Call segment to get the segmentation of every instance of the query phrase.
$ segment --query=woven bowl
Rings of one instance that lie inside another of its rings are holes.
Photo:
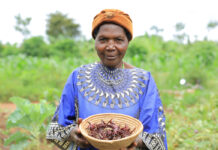
[[[79,127],[81,131],[81,133],[88,141],[91,145],[100,150],[118,150],[121,148],[127,147],[134,142],[138,135],[142,132],[143,128],[143,127],[142,123],[138,120],[130,116],[125,115],[116,113],[101,113],[103,114],[99,114],[93,115],[83,120]],[[88,135],[87,128],[89,124],[88,122],[97,124],[101,122],[102,119],[105,122],[107,122],[111,120],[116,124],[121,126],[121,127],[125,126],[126,123],[131,130],[132,131],[135,127],[135,129],[131,135],[117,140],[102,140],[92,137]]]

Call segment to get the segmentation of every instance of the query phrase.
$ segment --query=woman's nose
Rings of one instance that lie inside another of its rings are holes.
[[[113,40],[109,40],[106,48],[108,50],[114,50],[115,48],[115,44]]]

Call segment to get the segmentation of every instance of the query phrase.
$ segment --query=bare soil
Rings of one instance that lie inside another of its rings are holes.
[[[0,149],[3,150],[9,150],[9,147],[8,146],[4,146],[4,140],[9,136],[3,132],[7,131],[6,130],[6,122],[9,115],[16,109],[16,105],[15,105],[11,103],[0,103]],[[14,130],[13,132],[15,132]]]

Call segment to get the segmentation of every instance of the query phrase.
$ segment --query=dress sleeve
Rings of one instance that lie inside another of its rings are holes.
[[[147,73],[148,77],[146,85],[145,94],[144,94],[142,99],[140,102],[140,110],[139,119],[142,123],[144,127],[142,134],[139,136],[142,140],[148,149],[151,150],[157,149],[160,150],[167,150],[167,142],[165,128],[165,118],[162,104],[157,87],[156,86],[155,82],[150,73]]]
[[[76,149],[76,145],[68,140],[71,130],[76,127],[76,122],[78,118],[78,110],[77,97],[76,92],[77,94],[76,82],[76,78],[77,74],[75,70],[69,77],[66,83],[61,96],[59,105],[57,107],[54,115],[49,125],[48,125],[46,138],[57,146],[61,149],[63,150],[72,149]]]

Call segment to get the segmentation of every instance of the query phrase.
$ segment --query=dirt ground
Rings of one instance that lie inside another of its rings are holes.
[[[16,108],[16,106],[14,104],[10,103],[0,103],[0,149],[3,150],[9,150],[9,147],[5,147],[4,144],[4,139],[8,138],[6,137],[8,136],[4,134],[6,127],[6,121],[8,117]]]

